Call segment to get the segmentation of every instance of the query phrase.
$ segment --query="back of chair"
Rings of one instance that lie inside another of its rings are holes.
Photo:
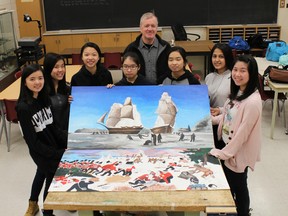
[[[15,107],[16,109],[17,100],[12,100],[4,99],[5,108],[6,112],[6,117],[7,121],[15,123],[18,123],[17,113]]]
[[[108,53],[108,52],[103,54],[104,58],[104,67],[107,69],[120,69],[122,64],[121,59],[121,54],[122,53],[118,52]]]
[[[82,64],[82,60],[80,54],[73,54],[72,52],[72,65],[81,65]]]
[[[14,75],[14,76],[16,80],[22,76],[22,70],[17,71]]]
[[[176,24],[171,26],[172,32],[173,32],[175,41],[186,41],[188,40],[186,31],[183,25],[179,23]]]

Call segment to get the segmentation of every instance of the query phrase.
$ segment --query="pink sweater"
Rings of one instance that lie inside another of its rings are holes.
[[[229,143],[221,150],[213,148],[210,152],[210,154],[223,160],[225,160],[225,165],[231,170],[237,173],[242,173],[248,165],[253,171],[256,161],[260,161],[261,137],[261,127],[262,105],[260,94],[257,90],[251,95],[247,98],[242,101],[236,115],[233,120],[231,127],[229,129],[229,136],[231,139]],[[223,110],[224,113],[216,117],[212,117],[212,124],[219,124],[218,131],[218,139],[221,139],[222,135],[222,127],[226,109]],[[228,99],[223,106],[226,107],[229,101]]]

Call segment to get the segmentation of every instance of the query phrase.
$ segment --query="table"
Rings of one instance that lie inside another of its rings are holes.
[[[44,204],[44,209],[74,210],[84,210],[123,211],[175,211],[196,212],[205,211],[207,207],[221,207],[225,209],[225,207],[234,207],[234,202],[231,195],[230,190],[217,190],[213,191],[209,190],[194,190],[192,191],[153,191],[137,192],[133,191],[125,192],[121,191],[115,192],[49,192]]]
[[[207,60],[210,54],[210,52],[214,44],[213,41],[207,40],[200,40],[196,41],[175,41],[175,45],[183,47],[187,53],[187,56],[204,56],[204,64],[205,76],[207,72],[207,69],[209,69],[208,60]],[[69,58],[72,58],[72,54],[79,54],[81,49],[82,48],[66,48],[60,52],[61,55],[65,58],[67,63]],[[124,47],[105,47],[101,48],[101,50],[102,54],[106,52],[118,52],[123,53],[126,48],[126,46]]]
[[[174,158],[173,161],[177,161],[177,165],[179,169],[175,168],[176,172],[170,170],[173,174],[175,180],[182,172],[179,167],[186,169],[186,168],[190,169],[193,165],[192,160],[186,164],[175,158],[173,153],[161,150],[161,148],[157,151],[151,146],[147,148],[140,149],[145,140],[141,140],[136,134],[132,134],[134,141],[126,146],[130,148],[117,149],[119,146],[123,147],[123,145],[118,145],[122,142],[128,142],[122,137],[127,137],[127,134],[111,134],[115,138],[107,138],[105,145],[104,142],[105,138],[101,137],[102,145],[101,150],[97,145],[98,141],[96,137],[100,137],[101,135],[96,135],[96,133],[90,132],[96,136],[92,136],[85,134],[80,135],[76,133],[72,134],[75,128],[71,130],[68,140],[72,141],[68,144],[68,149],[64,154],[60,163],[59,170],[62,170],[57,176],[50,187],[50,191],[44,203],[44,209],[56,209],[77,210],[81,211],[86,210],[91,211],[95,210],[112,211],[143,211],[147,212],[156,211],[175,211],[196,212],[205,211],[207,207],[232,207],[234,204],[229,187],[220,187],[212,189],[212,188],[201,190],[185,190],[189,188],[177,190],[171,190],[171,187],[161,187],[156,183],[155,187],[149,187],[150,182],[158,178],[153,177],[153,180],[145,179],[148,182],[147,189],[141,187],[147,185],[137,185],[137,191],[129,189],[131,187],[125,186],[115,186],[116,190],[112,191],[105,190],[101,190],[99,185],[99,190],[91,192],[88,187],[86,191],[71,192],[67,192],[67,185],[71,190],[75,185],[75,180],[71,181],[72,179],[85,177],[88,173],[91,175],[90,170],[85,174],[87,167],[86,161],[93,161],[93,166],[97,164],[103,167],[97,174],[93,173],[94,177],[107,175],[107,181],[101,181],[101,187],[109,188],[108,183],[111,176],[112,178],[115,170],[119,171],[124,169],[133,165],[136,173],[130,174],[131,175],[135,174],[140,177],[149,172],[145,171],[146,167],[150,168],[156,166],[157,168],[152,172],[155,174],[160,172],[156,169],[160,167],[161,171],[168,171],[158,163],[170,164],[170,158]],[[151,97],[150,98],[151,92],[163,92],[159,88],[159,86],[151,86],[146,89],[138,89],[138,95],[128,93],[131,98],[140,96],[143,103],[148,102],[145,99],[155,100],[157,106],[159,100]],[[74,122],[73,118],[76,111],[87,109],[88,106],[95,108],[95,104],[89,103],[86,100],[82,102],[82,106],[77,106],[77,110],[72,105],[70,112],[71,117],[69,121],[71,127],[74,123],[78,124],[80,117],[79,115]],[[171,139],[173,134],[168,135],[170,138],[170,141],[166,139],[166,134],[162,136],[164,142],[163,148],[170,146],[170,152],[171,151],[179,152],[167,143],[172,142],[178,147],[175,148],[180,148],[181,143],[177,142],[176,145],[174,141],[179,139],[179,135],[177,135],[175,130],[175,139]],[[193,155],[197,155],[194,161],[200,161],[199,157],[204,158],[204,154],[206,154],[213,145],[212,131],[207,134],[207,141],[211,139],[208,151],[199,151],[199,154],[189,152],[189,159]],[[86,89],[86,91],[97,93],[89,95],[93,98],[98,98],[103,95],[107,98],[108,94],[104,94],[104,91],[99,89],[95,90],[90,89]],[[115,104],[115,98],[126,94],[119,89],[118,94],[109,94],[109,98],[111,98],[111,104]],[[213,170],[215,180],[225,180],[224,174],[219,177],[221,175],[216,175],[217,172]],[[134,178],[135,176],[129,181],[133,188],[134,187],[138,178]],[[110,171],[113,170],[110,174],[106,173],[107,162],[109,163]],[[207,108],[207,112],[209,115],[209,105],[208,96],[205,104]],[[148,159],[160,159],[159,155],[163,156],[161,161],[156,162]],[[207,165],[210,166],[209,162],[212,156],[207,156]],[[175,153],[176,157],[186,158],[185,156]],[[222,173],[221,165],[218,163],[219,173]],[[72,170],[76,167],[79,171],[74,174]],[[154,113],[154,108],[145,107],[146,110],[151,109]],[[207,93],[200,96],[198,98],[207,96],[208,94],[208,90]],[[99,117],[92,116],[92,122]],[[151,112],[148,112],[144,115],[149,116],[149,121]],[[151,139],[150,135],[144,135],[147,139]],[[79,99],[84,97],[80,94],[77,94]],[[142,103],[134,105],[141,108]],[[108,144],[108,142],[117,144],[116,146]],[[117,163],[116,167],[112,168],[111,165]],[[119,176],[114,181],[121,181]],[[176,108],[181,109],[180,102]],[[197,86],[190,86],[190,88],[196,89]],[[103,154],[99,154],[98,150],[106,153]],[[105,109],[109,110],[109,106],[105,105]],[[84,96],[85,92],[78,89]],[[101,105],[101,100],[95,102]],[[183,148],[187,148],[187,143],[183,143],[185,147]],[[210,177],[201,174],[203,178]],[[161,191],[154,188],[163,188]],[[145,119],[145,118],[142,114],[140,118]],[[84,124],[80,127],[87,128]],[[185,180],[192,181],[189,177]],[[198,86],[204,90],[204,86]],[[200,149],[204,145],[198,145]],[[104,129],[103,135],[107,134]],[[92,189],[97,190],[97,188],[89,187]],[[145,181],[138,183],[145,184]],[[183,105],[182,109],[188,105]],[[190,106],[189,110],[194,110]],[[77,149],[74,149],[75,145],[77,145]],[[199,177],[199,182],[201,185],[201,181]],[[178,92],[180,94],[184,91]],[[88,145],[84,146],[86,142]],[[62,184],[62,182],[68,182],[66,183]],[[62,168],[66,169],[65,172]],[[195,97],[193,100],[197,100]],[[81,163],[85,161],[83,165]],[[128,181],[127,179],[122,181]],[[211,180],[209,183],[213,183]],[[72,103],[80,101],[75,101]]]
[[[274,137],[274,132],[276,115],[278,103],[277,104],[278,98],[278,93],[280,92],[287,93],[288,91],[288,84],[281,83],[277,83],[270,80],[268,83],[268,86],[275,92],[274,96],[273,105],[272,117],[271,122],[270,134],[270,138],[273,139]],[[269,61],[264,58],[255,57],[256,60],[258,65],[258,69],[259,73],[263,75],[264,72],[266,68],[270,65],[278,66],[278,62],[275,62]]]
[[[278,103],[278,94],[279,92],[288,93],[288,84],[278,83],[272,82],[270,79],[268,83],[268,84],[271,89],[275,92],[273,102],[272,120],[271,121],[270,138],[272,139],[274,138],[274,134],[275,122],[277,109]],[[286,121],[286,120],[287,119],[283,120]]]

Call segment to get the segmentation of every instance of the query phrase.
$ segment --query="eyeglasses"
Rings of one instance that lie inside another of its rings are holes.
[[[121,67],[125,70],[132,69],[130,70],[135,70],[139,67],[136,65],[124,65]]]

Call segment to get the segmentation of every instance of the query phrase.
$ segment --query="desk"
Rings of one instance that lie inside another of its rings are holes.
[[[209,58],[210,52],[214,44],[213,41],[205,40],[200,40],[198,41],[175,41],[175,45],[183,47],[186,51],[187,52],[187,56],[204,56],[204,64],[205,76],[207,72],[207,67],[209,70],[207,58],[208,56]],[[81,49],[82,48],[65,48],[65,49],[60,52],[60,53],[64,58],[69,59],[67,58],[72,58],[72,54],[79,54]],[[109,52],[118,52],[123,53],[126,48],[127,47],[104,47],[100,49],[102,53]]]
[[[275,93],[273,103],[273,107],[271,123],[270,134],[270,138],[273,139],[274,135],[275,122],[277,109],[278,103],[277,104],[278,98],[278,93],[280,92],[287,93],[288,91],[288,84],[278,83],[277,83],[270,81],[269,80],[268,85]],[[256,60],[258,65],[258,69],[259,73],[263,75],[264,72],[266,68],[270,65],[278,66],[278,62],[275,62],[269,61],[264,58],[255,57]]]
[[[273,139],[274,135],[274,131],[276,115],[278,103],[277,104],[278,98],[278,94],[279,92],[288,93],[288,84],[278,83],[272,82],[270,79],[268,83],[268,84],[271,89],[275,92],[274,96],[273,105],[272,118],[271,123],[270,138]],[[286,122],[286,119],[285,120]]]

